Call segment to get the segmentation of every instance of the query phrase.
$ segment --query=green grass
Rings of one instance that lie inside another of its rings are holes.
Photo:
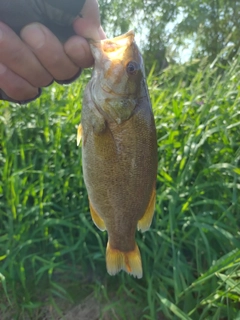
[[[156,319],[164,315],[165,319],[220,320],[240,319],[240,159],[240,58],[224,69],[216,62],[210,66],[197,61],[185,66],[174,66],[167,69],[159,76],[150,73],[148,81],[157,126],[159,163],[158,172],[156,214],[150,231],[136,236],[142,255],[144,274],[143,279],[137,280],[123,273],[111,278],[105,271],[105,249],[107,236],[96,229],[90,218],[87,196],[82,176],[81,159],[81,149],[76,147],[76,127],[80,120],[82,94],[86,81],[82,79],[68,87],[54,86],[45,89],[40,99],[26,106],[0,103],[0,307],[1,314],[11,314],[12,319],[42,319],[41,310],[44,305],[51,305],[61,314],[61,306],[58,301],[68,300],[74,303],[81,301],[92,292],[104,304],[103,313],[113,310],[111,319]]]

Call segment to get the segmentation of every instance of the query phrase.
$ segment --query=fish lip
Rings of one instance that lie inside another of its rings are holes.
[[[100,63],[104,60],[110,60],[123,59],[125,56],[125,54],[130,47],[135,44],[134,36],[134,32],[131,30],[124,34],[110,39],[97,40],[89,39],[88,40],[93,57],[94,57],[95,63]]]
[[[94,45],[106,42],[106,43],[109,42],[115,43],[125,38],[132,36],[134,40],[134,38],[135,34],[133,30],[131,30],[119,36],[111,38],[109,38],[101,40],[88,39],[88,41],[89,43]]]
[[[110,55],[114,54],[113,53],[117,54],[117,53],[122,55],[126,48],[130,46],[134,43],[134,31],[130,31],[126,33],[117,37],[111,38],[112,39],[94,40],[89,40],[89,44],[94,57],[97,58],[97,54],[95,53],[99,52],[101,55],[101,57],[105,57],[105,59],[108,59]]]

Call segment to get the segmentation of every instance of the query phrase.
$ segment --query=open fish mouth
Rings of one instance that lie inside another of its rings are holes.
[[[95,47],[100,48],[102,52],[103,53],[104,53],[108,56],[109,60],[119,59],[120,60],[122,59],[127,48],[134,42],[134,38],[135,36],[134,31],[131,30],[124,34],[114,38],[95,41],[96,40],[90,40],[89,43]]]
[[[114,38],[110,39],[106,39],[101,41],[103,45],[103,50],[106,52],[114,52],[119,50],[120,49],[130,45],[134,40],[134,35],[135,37],[134,31],[131,30],[124,34]]]
[[[118,47],[123,46],[129,43],[129,39],[130,40],[130,44],[134,39],[135,34],[133,30],[131,30],[124,34],[113,38],[101,40],[95,40],[91,39],[88,41],[92,44],[97,43],[105,43],[106,45],[106,51],[113,51],[114,49],[113,43],[114,44]],[[109,48],[107,48],[107,45],[109,45]],[[111,48],[112,45],[112,50]]]

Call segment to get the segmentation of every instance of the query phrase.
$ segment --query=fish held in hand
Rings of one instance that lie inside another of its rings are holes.
[[[95,64],[92,77],[85,90],[83,102],[81,121],[78,131],[78,145],[82,138],[82,152],[83,174],[89,198],[91,216],[96,226],[101,230],[106,230],[108,234],[108,241],[106,253],[107,272],[112,276],[123,270],[138,278],[142,278],[142,266],[140,253],[135,240],[135,233],[137,228],[143,232],[149,229],[154,213],[156,195],[155,186],[157,171],[157,141],[155,124],[146,82],[142,57],[134,40],[134,33],[131,31],[123,35],[115,38],[98,41],[90,41],[91,50],[95,60]]]

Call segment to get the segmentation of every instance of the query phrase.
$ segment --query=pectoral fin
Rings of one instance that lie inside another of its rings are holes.
[[[102,218],[101,218],[93,207],[90,201],[89,200],[90,211],[92,219],[95,224],[101,231],[105,231],[106,229],[105,223],[104,222]]]
[[[156,195],[156,191],[155,186],[154,186],[149,203],[147,208],[143,216],[138,222],[137,228],[143,232],[147,231],[150,227],[154,213],[155,207]]]
[[[77,145],[78,147],[81,141],[83,132],[81,123],[80,123],[77,130]]]

